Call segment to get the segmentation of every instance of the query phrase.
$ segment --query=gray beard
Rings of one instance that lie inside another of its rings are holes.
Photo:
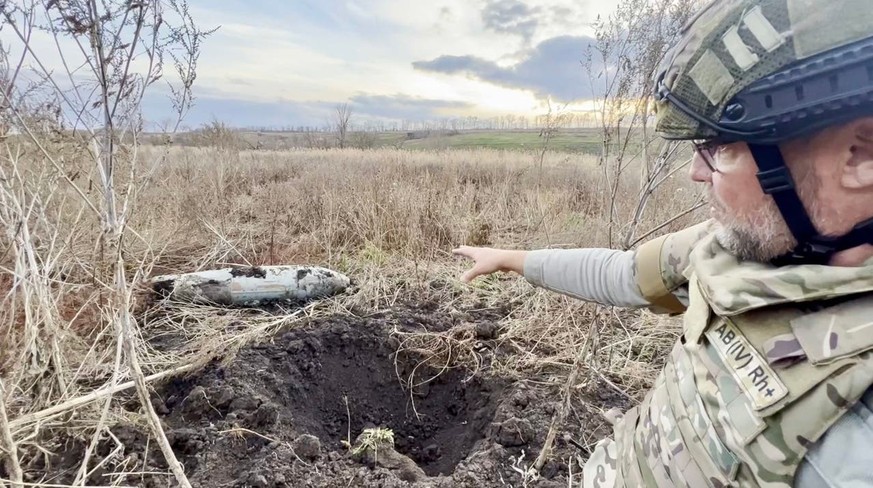
[[[794,245],[793,241],[787,243],[785,238],[774,237],[770,239],[763,240],[758,236],[743,229],[729,228],[719,224],[716,234],[716,238],[720,245],[727,251],[739,259],[745,261],[752,261],[765,263],[791,250]]]

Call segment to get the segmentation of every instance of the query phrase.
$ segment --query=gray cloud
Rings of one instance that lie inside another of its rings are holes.
[[[272,102],[262,102],[229,98],[210,94],[195,97],[194,105],[186,116],[183,122],[186,127],[198,127],[213,120],[221,121],[236,127],[286,127],[302,125],[319,126],[325,124],[330,114],[332,104],[321,102],[303,102],[283,100]],[[144,99],[142,107],[145,118],[153,124],[161,123],[173,117],[169,100],[162,94],[153,92]]]
[[[550,26],[571,29],[575,29],[583,25],[589,25],[592,20],[589,16],[588,11],[583,4],[576,3],[573,8],[565,6],[551,6],[543,15],[544,22],[548,23]]]
[[[465,102],[418,98],[402,94],[390,96],[380,95],[360,94],[350,99],[352,109],[358,113],[380,118],[415,120],[431,120],[445,116],[438,111],[444,109],[462,109],[471,108],[473,104]]]
[[[555,6],[551,9],[554,20],[565,19],[573,15],[574,11],[568,7],[564,6]]]
[[[262,102],[227,98],[208,89],[202,89],[192,108],[185,118],[184,126],[192,128],[217,120],[236,127],[291,127],[304,126],[319,127],[328,123],[340,101],[302,101],[280,100],[273,102]],[[353,123],[359,123],[374,119],[425,121],[451,116],[439,112],[446,109],[465,109],[473,107],[471,103],[445,100],[417,98],[402,94],[392,95],[357,94],[348,101],[353,113]],[[143,114],[151,129],[172,119],[172,109],[166,93],[162,90],[149,93],[142,103]]]
[[[596,41],[588,37],[561,36],[546,40],[532,49],[524,60],[510,67],[502,67],[491,61],[473,56],[441,56],[430,61],[418,61],[413,63],[413,68],[425,71],[452,74],[463,74],[484,81],[506,87],[531,90],[539,97],[550,96],[559,101],[570,101],[591,98],[591,88],[587,80],[586,73],[580,61],[585,57],[586,49]]]
[[[499,33],[518,34],[528,42],[536,31],[539,22],[537,18],[539,7],[531,8],[518,0],[489,0],[482,12],[482,17],[485,27]]]
[[[241,78],[230,77],[226,79],[229,84],[245,86],[253,86],[253,84],[249,81],[245,79]]]

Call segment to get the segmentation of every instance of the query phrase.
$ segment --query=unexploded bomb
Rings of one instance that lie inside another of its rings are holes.
[[[157,276],[151,280],[152,288],[157,292],[174,300],[227,305],[254,305],[264,302],[285,300],[294,301],[303,301],[331,296],[344,291],[350,284],[349,278],[342,274],[326,268],[310,266],[257,266],[255,267],[235,267],[182,274]]]

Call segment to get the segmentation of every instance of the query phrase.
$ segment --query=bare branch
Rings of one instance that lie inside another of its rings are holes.
[[[0,434],[2,434],[3,444],[3,448],[6,453],[6,465],[7,471],[11,474],[13,487],[17,488],[23,486],[23,473],[20,465],[18,453],[18,447],[12,436],[10,429],[6,410],[7,394],[6,388],[2,379],[0,379]]]
[[[595,22],[595,44],[591,47],[584,63],[591,79],[604,79],[600,89],[595,95],[595,104],[600,115],[602,141],[601,160],[604,180],[609,191],[605,196],[608,209],[608,245],[613,247],[614,233],[619,222],[630,222],[621,225],[623,237],[619,241],[624,247],[632,240],[652,194],[665,180],[660,178],[675,162],[676,144],[662,145],[659,152],[652,151],[652,145],[658,140],[649,130],[649,104],[653,90],[654,74],[667,48],[678,35],[679,30],[692,12],[697,0],[622,0],[610,16]],[[628,199],[620,195],[631,182],[627,170],[634,164],[639,164],[637,201],[633,208],[626,210]],[[638,146],[641,162],[633,154]],[[594,62],[595,58],[601,63],[598,67]],[[630,211],[630,216],[625,218],[625,211]]]
[[[44,213],[59,204],[54,197],[58,184],[75,192],[61,193],[60,200],[77,194],[84,204],[75,220],[79,222],[85,207],[101,222],[99,238],[90,244],[95,259],[72,259],[88,275],[102,323],[114,327],[115,359],[107,393],[82,398],[106,397],[91,442],[85,451],[75,483],[84,484],[93,471],[90,461],[104,432],[125,359],[150,427],[179,485],[190,486],[183,469],[172,450],[150,401],[146,378],[139,362],[139,331],[131,312],[135,287],[128,280],[124,235],[142,236],[126,227],[136,200],[139,133],[142,129],[141,105],[146,89],[163,77],[163,56],[168,51],[173,58],[179,79],[176,86],[169,81],[178,115],[174,131],[193,102],[192,92],[201,42],[211,33],[198,30],[183,0],[56,0],[40,3],[45,14],[45,25],[34,25],[35,1],[18,7],[4,2],[0,8],[0,16],[15,33],[23,56],[19,68],[29,61],[42,81],[24,90],[11,81],[1,87],[2,112],[25,137],[16,138],[16,144],[26,145],[27,163],[38,162],[31,182],[30,168],[19,163],[23,153],[15,153],[8,141],[6,146],[11,173],[0,190],[0,221],[9,224],[10,251],[14,258],[12,304],[16,307],[15,293],[24,294],[24,330],[19,349],[21,359],[35,358],[30,368],[14,370],[12,378],[16,385],[27,379],[23,393],[32,407],[49,404],[79,391],[86,382],[78,382],[80,371],[70,380],[62,342],[67,338],[58,329],[70,325],[58,319],[62,295],[51,288],[68,286],[64,280],[52,282],[59,255],[69,253],[59,227]],[[41,29],[51,35],[66,77],[58,75],[31,41],[33,29]],[[87,191],[76,180],[79,170],[71,173],[67,166],[90,160]],[[7,444],[15,441],[12,425],[29,417],[24,416],[0,423],[10,435]],[[177,25],[165,20],[166,5],[179,16]],[[112,355],[95,342],[91,349],[96,356]],[[145,256],[131,256],[135,265],[146,262]],[[11,467],[7,471],[19,482],[20,478]],[[75,153],[68,160],[60,150]],[[44,240],[36,243],[35,232]],[[107,461],[96,461],[98,468]]]
[[[332,122],[336,135],[337,141],[337,146],[340,148],[344,148],[346,143],[346,139],[352,114],[352,108],[346,103],[338,105],[334,107],[334,114]]]

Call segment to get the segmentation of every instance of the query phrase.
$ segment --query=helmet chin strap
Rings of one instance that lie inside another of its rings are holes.
[[[845,235],[836,237],[822,236],[814,226],[796,190],[795,184],[777,145],[748,144],[759,170],[757,176],[763,192],[772,196],[783,218],[798,244],[795,248],[783,255],[773,259],[771,263],[777,266],[800,264],[812,264],[825,265],[829,263],[833,255],[838,252],[868,243],[873,244],[873,219],[862,222]]]

